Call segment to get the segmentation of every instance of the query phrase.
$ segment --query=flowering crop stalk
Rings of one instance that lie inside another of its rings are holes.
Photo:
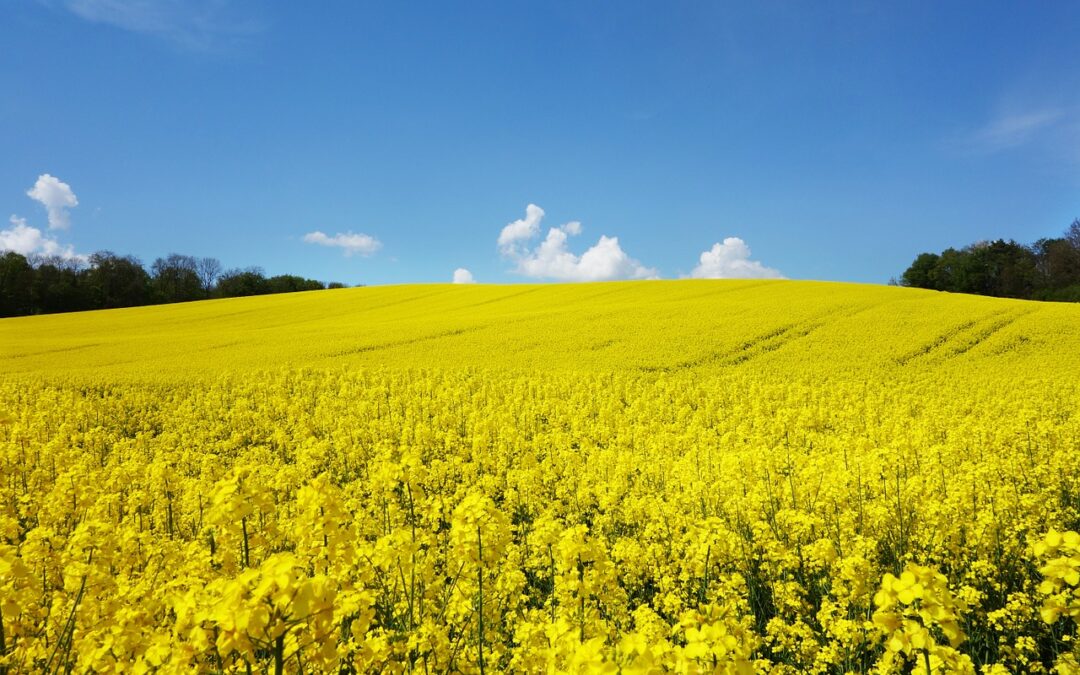
[[[169,486],[167,477],[165,483],[167,502],[167,525],[168,535],[170,539],[173,538],[174,530],[173,503],[173,494]]]
[[[484,639],[483,593],[483,555],[481,530],[479,524],[477,526],[478,548],[478,573],[479,591],[478,624],[479,644],[478,648],[479,660],[479,667],[482,675],[485,671],[483,655]]]
[[[899,535],[899,552],[898,561],[903,560],[906,556],[907,550],[901,489],[901,483],[899,467],[896,468],[896,493]]]
[[[584,581],[584,566],[578,554],[578,569],[579,583],[578,587],[579,597],[579,639],[583,644],[585,640],[585,604]]]
[[[75,625],[75,616],[79,605],[82,599],[85,589],[88,573],[85,573],[81,579],[80,586],[68,618],[63,628],[60,636],[50,656],[45,669],[52,673],[52,666],[53,660],[62,646],[64,647],[64,651],[57,663],[57,672],[59,672],[60,667],[64,660],[70,652]],[[94,552],[91,548],[87,562],[87,567],[91,564]]]
[[[415,580],[416,574],[416,519],[411,488],[408,483],[406,483],[411,531],[410,537],[411,547],[411,559],[409,589],[409,621],[408,628],[410,632],[414,630],[415,625],[414,612],[414,608],[416,593],[416,584]]]
[[[705,559],[704,571],[701,589],[699,595],[699,603],[703,604],[705,603],[708,591],[709,577],[709,565],[711,553],[711,543],[707,548]]]
[[[556,575],[554,558],[551,544],[547,545],[551,576],[551,588],[550,603],[551,621],[554,625],[555,620],[556,604],[556,597],[555,593],[556,587]]]
[[[244,563],[244,567],[250,567],[249,552],[249,545],[248,534],[246,524],[246,517],[241,519],[243,539],[243,550],[242,548]]]

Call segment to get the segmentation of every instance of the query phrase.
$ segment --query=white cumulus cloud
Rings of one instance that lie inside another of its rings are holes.
[[[472,273],[467,268],[456,268],[453,273],[453,284],[475,284],[476,281]]]
[[[526,208],[526,217],[507,224],[500,233],[498,240],[498,246],[503,255],[514,255],[518,250],[519,244],[529,240],[540,233],[540,223],[545,214],[544,210],[538,206],[530,203]]]
[[[25,193],[31,198],[41,203],[47,209],[49,229],[67,229],[70,225],[69,209],[78,205],[78,201],[70,186],[52,175],[46,173],[39,176],[34,186]]]
[[[581,234],[582,230],[582,224],[578,221],[569,221],[558,228],[569,235],[573,236]]]
[[[66,259],[83,258],[75,252],[71,245],[62,245],[53,237],[47,235],[37,228],[29,226],[24,218],[12,215],[9,220],[11,227],[0,231],[0,251],[11,251],[26,256],[36,255],[47,256],[56,256]]]
[[[711,249],[701,253],[698,264],[692,271],[690,276],[694,278],[727,279],[760,278],[784,278],[779,270],[765,266],[760,262],[750,259],[751,251],[745,241],[737,237],[727,237],[720,243],[715,243]]]
[[[304,235],[303,241],[310,243],[324,246],[342,248],[346,257],[356,254],[364,256],[370,256],[381,248],[381,242],[375,238],[366,234],[349,232],[343,233],[338,233],[333,236],[329,236],[321,231],[314,231]]]
[[[516,265],[515,271],[527,277],[563,281],[599,281],[619,279],[653,279],[659,276],[657,270],[645,266],[628,255],[621,247],[617,237],[601,236],[597,243],[578,256],[568,249],[568,239],[582,232],[581,222],[571,221],[561,226],[550,228],[544,240],[537,246],[529,249],[529,241],[539,235],[544,211],[534,204],[528,204],[525,218],[510,223],[503,228],[498,239],[498,247],[503,256],[514,261]]]

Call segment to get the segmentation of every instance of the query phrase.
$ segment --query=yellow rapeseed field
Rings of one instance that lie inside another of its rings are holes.
[[[1080,673],[1080,306],[1002,300],[887,287],[784,281],[671,281],[571,285],[415,286],[350,289],[0,321],[0,672],[686,673]]]

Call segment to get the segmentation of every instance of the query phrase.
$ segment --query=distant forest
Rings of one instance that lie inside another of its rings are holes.
[[[156,259],[148,271],[134,256],[121,256],[105,250],[94,254],[85,259],[33,256],[29,258],[11,251],[0,254],[0,317],[152,305],[205,299],[281,293],[344,287],[339,283],[328,284],[294,275],[265,276],[260,268],[224,270],[216,258],[198,258],[176,254]]]
[[[921,253],[903,274],[900,283],[905,286],[945,291],[1003,297],[1056,301],[1080,302],[1080,219],[1076,219],[1060,238],[1041,239],[1030,245],[1023,245],[1013,241],[998,240],[973,244],[962,249],[949,248],[940,253]]]

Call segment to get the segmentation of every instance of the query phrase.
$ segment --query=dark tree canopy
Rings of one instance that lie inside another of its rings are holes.
[[[325,289],[327,287],[320,282],[293,275],[277,275],[266,280],[270,293],[282,293],[308,291]]]
[[[1041,239],[1028,247],[1013,241],[998,240],[973,244],[960,250],[949,248],[939,254],[925,253],[919,254],[901,278],[901,283],[906,286],[944,291],[1026,299],[1080,301],[1080,218],[1058,239]]]
[[[902,285],[922,288],[939,289],[938,275],[939,255],[932,253],[921,253],[903,274],[900,281]]]
[[[136,306],[150,304],[151,296],[151,279],[139,260],[131,256],[119,256],[107,250],[90,255],[89,261],[90,265],[87,276],[87,280],[93,305],[100,308],[114,308]]]
[[[198,264],[195,258],[174,253],[163,259],[159,258],[152,264],[153,284],[156,302],[164,303],[179,302],[195,300],[204,297],[202,282],[198,274]]]
[[[217,286],[222,295],[229,297],[239,297],[266,294],[270,292],[268,284],[262,269],[257,267],[253,267],[245,270],[236,269],[227,271],[222,274],[217,282]]]
[[[32,292],[34,284],[34,271],[25,257],[13,252],[9,252],[0,256],[0,316],[13,316],[29,313],[32,304]]]
[[[26,256],[9,251],[0,253],[0,317],[125,307],[216,298],[325,289],[326,284],[294,275],[283,275],[267,278],[261,269],[232,270],[223,274],[221,263],[216,258],[199,258],[177,254],[155,259],[148,272],[137,258],[104,251],[93,254],[88,259]]]

